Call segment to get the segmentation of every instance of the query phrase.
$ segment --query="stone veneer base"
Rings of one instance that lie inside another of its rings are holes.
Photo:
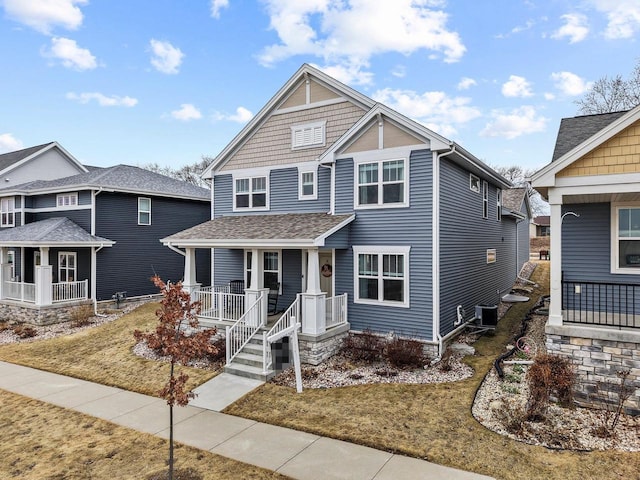
[[[81,305],[92,304],[91,300],[78,301],[61,305],[39,306],[24,304],[20,304],[4,301],[0,305],[0,321],[13,321],[19,323],[25,323],[40,326],[48,325],[65,322],[72,319],[72,313],[74,309]]]

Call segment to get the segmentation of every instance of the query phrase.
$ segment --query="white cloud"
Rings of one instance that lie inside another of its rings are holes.
[[[0,134],[0,153],[4,153],[19,150],[24,148],[23,144],[20,140],[15,138],[11,133]]]
[[[585,15],[576,13],[571,13],[560,16],[560,18],[565,21],[565,24],[553,33],[551,37],[555,39],[569,38],[569,43],[576,43],[585,39],[589,32],[587,17]]]
[[[373,73],[364,69],[369,68],[369,63],[354,62],[349,64],[339,64],[327,66],[322,66],[314,65],[330,76],[346,84],[357,85],[369,85],[373,83]]]
[[[533,106],[523,106],[506,113],[500,110],[494,110],[491,114],[492,119],[479,134],[484,137],[503,137],[509,139],[513,139],[522,135],[544,131],[545,130],[548,119],[538,114]]]
[[[468,77],[463,77],[458,84],[457,87],[458,90],[467,90],[471,87],[477,85],[477,81],[473,79]]]
[[[583,94],[591,87],[591,83],[586,81],[574,73],[564,71],[562,72],[555,72],[551,74],[551,78],[555,83],[556,88],[566,95],[573,96],[578,96]]]
[[[65,95],[67,99],[76,101],[85,105],[94,99],[100,106],[109,107],[115,106],[132,107],[138,103],[137,99],[127,96],[123,97],[115,95],[107,96],[101,93],[95,92],[88,92],[77,94],[73,92],[70,92]]]
[[[267,10],[270,20],[270,28],[276,32],[280,41],[263,49],[258,58],[261,64],[269,66],[296,55],[311,55],[322,58],[327,65],[341,68],[355,79],[362,76],[353,70],[367,68],[372,56],[389,52],[397,52],[407,55],[423,50],[435,53],[447,63],[459,61],[466,50],[457,32],[447,29],[448,14],[439,8],[444,2],[432,0],[363,1],[310,0],[303,2],[296,0],[266,0]]]
[[[150,43],[153,55],[151,59],[151,64],[159,71],[166,74],[177,74],[179,66],[181,65],[184,54],[179,48],[175,47],[169,42],[152,39]]]
[[[550,101],[555,99],[556,98],[554,94],[550,92],[546,92],[545,91],[544,96],[545,99]]]
[[[392,75],[398,78],[404,78],[406,75],[406,67],[403,65],[396,65],[391,71]]]
[[[68,68],[81,71],[95,69],[98,65],[96,59],[89,50],[78,46],[75,40],[59,37],[53,37],[51,40],[51,48],[42,50],[42,55],[48,58],[52,58],[61,61],[62,65]]]
[[[617,39],[632,38],[640,29],[640,3],[636,0],[591,0],[591,2],[598,11],[606,14],[608,22],[604,35],[606,39]]]
[[[371,96],[376,100],[420,122],[437,133],[446,136],[454,135],[457,131],[457,127],[480,116],[480,110],[470,105],[471,99],[464,97],[449,97],[446,93],[437,91],[420,93],[409,90],[395,90],[388,88],[376,92]]]
[[[214,120],[218,120],[231,121],[239,123],[245,123],[253,118],[253,113],[244,107],[240,106],[236,109],[235,114],[227,114],[220,112],[216,112],[213,116]]]
[[[181,104],[181,108],[177,110],[171,112],[171,116],[176,119],[182,121],[187,121],[201,119],[202,115],[200,111],[192,104]]]
[[[502,89],[502,94],[506,97],[528,97],[533,95],[531,88],[531,84],[523,77],[515,75],[511,75],[508,81],[503,84]]]
[[[229,0],[211,0],[211,16],[214,18],[218,19],[220,16],[220,10],[224,8],[228,8],[229,4]]]
[[[532,19],[528,19],[524,25],[519,25],[511,29],[510,33],[504,34],[499,34],[495,35],[495,38],[502,39],[508,38],[512,35],[517,34],[530,29],[534,26],[536,22]]]
[[[44,34],[50,34],[53,27],[58,26],[71,30],[75,30],[82,24],[83,18],[83,14],[78,6],[87,4],[89,0],[4,0],[3,3],[7,16]]]

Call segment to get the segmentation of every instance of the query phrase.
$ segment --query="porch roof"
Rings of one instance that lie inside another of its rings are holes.
[[[324,246],[327,238],[341,229],[355,219],[355,215],[351,214],[341,215],[332,215],[324,213],[308,213],[292,214],[240,215],[222,216],[161,239],[162,244],[169,246],[210,248],[208,247],[241,248],[269,247],[281,248],[303,248]]]
[[[71,220],[65,217],[55,217],[11,228],[1,229],[0,234],[0,247],[28,246],[33,247],[53,247],[57,246],[72,247],[111,247],[115,242],[105,238],[92,235]]]

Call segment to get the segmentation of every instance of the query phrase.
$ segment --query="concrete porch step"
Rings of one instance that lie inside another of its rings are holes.
[[[241,363],[238,363],[234,360],[231,364],[224,367],[224,372],[243,377],[248,378],[254,379],[266,382],[275,376],[275,372],[271,370],[265,374],[263,371],[262,366],[258,367],[250,365],[246,365]]]
[[[244,348],[234,359],[232,363],[236,363],[245,365],[254,366],[258,368],[262,368],[263,363],[263,359],[262,352],[258,355],[249,352]]]

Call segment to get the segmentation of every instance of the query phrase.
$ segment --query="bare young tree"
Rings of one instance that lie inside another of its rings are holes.
[[[538,192],[531,188],[528,179],[536,171],[532,169],[525,169],[518,165],[512,165],[510,166],[492,166],[491,168],[508,180],[516,187],[523,187],[528,189],[529,199],[533,216],[536,216],[548,214],[548,204],[542,198]]]
[[[141,168],[173,178],[184,181],[203,188],[209,188],[208,183],[200,176],[211,162],[213,160],[209,157],[203,156],[201,160],[193,164],[186,165],[178,169],[174,169],[169,166],[162,166],[155,162],[141,165]]]
[[[640,104],[640,61],[636,65],[630,77],[625,80],[620,74],[610,78],[605,76],[595,81],[583,97],[575,102],[578,105],[580,114],[597,114],[628,110]]]

